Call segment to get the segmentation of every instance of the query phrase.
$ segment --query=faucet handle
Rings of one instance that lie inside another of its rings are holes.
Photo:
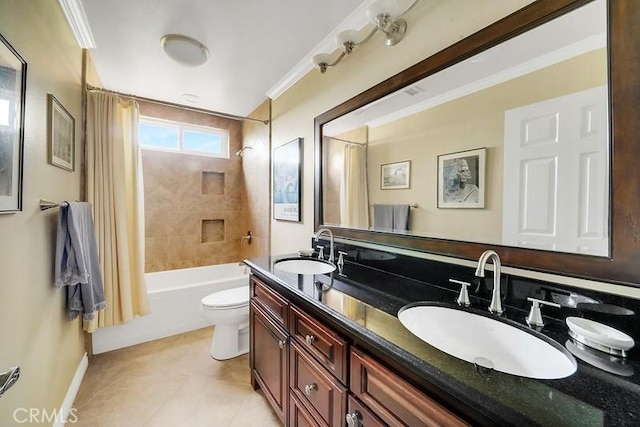
[[[344,256],[348,254],[346,253],[348,252],[338,251],[339,256],[338,257],[337,265],[338,271],[339,274],[342,275],[342,271],[344,266]]]
[[[319,260],[324,260],[324,246],[319,245],[315,247],[317,248],[319,252],[318,257]]]
[[[526,319],[527,324],[531,327],[544,327],[544,322],[541,313],[540,305],[546,305],[558,308],[562,306],[556,303],[542,300],[530,297],[526,299],[532,303],[532,305],[529,313]]]
[[[471,305],[468,294],[468,288],[471,284],[471,283],[458,280],[454,279],[449,279],[449,282],[455,283],[461,285],[460,293],[456,301],[458,305],[462,306],[467,307]]]

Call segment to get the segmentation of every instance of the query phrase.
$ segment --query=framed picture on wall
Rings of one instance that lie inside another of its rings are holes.
[[[25,110],[26,74],[27,64],[23,59],[4,37],[0,34],[0,213],[10,213],[22,210],[22,176]]]
[[[52,94],[48,94],[48,145],[49,163],[69,171],[74,171],[75,155],[75,120],[71,115]]]
[[[301,190],[303,147],[303,138],[297,138],[274,149],[273,158],[273,211],[274,219],[281,220],[299,222],[301,221]]]
[[[381,170],[380,174],[381,178],[381,190],[394,189],[406,189],[410,187],[410,169],[411,161],[403,161],[401,162],[389,163],[381,165]]]
[[[437,204],[438,208],[484,208],[485,202],[485,175],[486,147],[472,150],[442,155],[438,156],[438,197]]]

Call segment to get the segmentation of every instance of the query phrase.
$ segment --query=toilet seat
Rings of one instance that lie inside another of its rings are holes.
[[[243,307],[249,304],[249,286],[243,286],[212,293],[204,297],[201,301],[203,308],[211,310],[220,309],[230,309]]]

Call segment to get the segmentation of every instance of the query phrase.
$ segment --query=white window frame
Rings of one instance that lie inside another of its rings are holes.
[[[178,148],[165,148],[140,145],[141,149],[169,152],[190,154],[204,156],[220,158],[229,158],[229,130],[222,129],[209,126],[205,126],[145,116],[139,116],[139,124],[148,124],[150,125],[178,129]],[[221,142],[221,153],[213,153],[204,151],[190,150],[183,149],[183,131],[191,131],[210,134],[220,136]]]

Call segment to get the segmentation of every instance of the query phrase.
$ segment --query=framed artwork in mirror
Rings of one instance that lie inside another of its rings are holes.
[[[281,220],[299,222],[301,221],[301,187],[303,148],[303,138],[297,138],[274,149],[273,158],[273,211],[274,219]]]
[[[400,162],[381,164],[381,190],[396,189],[406,189],[410,188],[410,169],[411,161],[404,161]]]
[[[69,171],[74,171],[75,155],[75,120],[71,115],[52,94],[48,94],[48,146],[49,162],[54,165]]]
[[[22,177],[24,133],[24,119],[27,63],[0,33],[0,213],[10,213],[20,211],[22,207]]]
[[[442,155],[438,155],[438,208],[484,208],[486,147],[478,149]]]

